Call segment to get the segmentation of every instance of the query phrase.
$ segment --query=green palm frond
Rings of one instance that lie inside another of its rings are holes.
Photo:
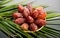
[[[47,14],[46,20],[47,19],[52,19],[50,18],[58,17],[59,16],[60,18],[60,14],[52,13],[51,14]]]
[[[46,26],[40,30],[41,31],[35,32],[27,33],[22,30],[19,26],[20,25],[18,25],[13,22],[12,23],[11,17],[12,13],[16,12],[17,10],[17,5],[15,3],[14,5],[8,6],[6,6],[0,9],[0,31],[1,31],[6,35],[9,37],[13,37],[14,38],[14,37],[21,38],[59,38],[60,36],[60,31],[56,29]],[[45,11],[47,12],[47,16],[46,19],[49,20],[52,18],[59,17],[60,17],[60,14],[53,13],[57,11],[52,10],[47,10],[49,11]],[[41,5],[37,6],[32,6],[35,8],[41,6],[45,8],[49,7],[47,6],[49,5]],[[17,4],[22,4],[23,6],[27,5],[23,3],[29,0],[26,0]],[[9,2],[4,2],[2,1],[1,5],[3,5]],[[10,2],[12,0],[8,1]],[[9,20],[6,20],[8,19],[9,17]],[[4,17],[6,18],[5,20]]]
[[[0,6],[1,6],[12,1],[13,0],[7,0],[0,2]]]
[[[35,33],[31,33],[36,36],[37,34],[43,36],[43,37],[46,37],[46,38],[50,36],[53,37],[54,36],[54,37],[58,37],[60,33],[58,31],[56,33],[55,30],[53,32],[52,29],[49,29],[50,28],[44,27],[42,30]],[[1,26],[4,26],[8,30],[6,27],[9,27],[10,29],[11,30],[12,27],[12,31],[14,29],[16,31],[16,29],[19,29],[22,34],[23,31],[20,30],[20,28],[16,27],[18,25],[14,23],[12,21],[6,20],[5,21],[3,20],[1,23],[1,24],[5,24]],[[48,34],[49,36],[46,35],[45,34]],[[17,31],[18,33],[20,33]],[[4,25],[5,25],[5,26]],[[15,29],[14,28],[15,28]],[[27,33],[28,34],[28,33]],[[27,36],[26,37],[27,37]]]
[[[47,12],[46,10],[47,14],[54,13],[56,13],[56,10],[47,10]]]
[[[15,9],[17,8],[17,5],[16,4],[12,4],[14,5],[4,7],[0,9],[0,12],[3,12]],[[21,2],[18,4],[22,4],[23,6],[27,5],[23,3],[29,0],[26,0]]]

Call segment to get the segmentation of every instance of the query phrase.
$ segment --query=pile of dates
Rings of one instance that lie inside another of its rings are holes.
[[[24,6],[23,8],[23,6],[19,4],[18,7],[18,12],[13,13],[12,16],[14,19],[14,23],[18,24],[19,26],[20,24],[21,29],[25,30],[23,31],[28,31],[28,30],[32,31],[36,31],[37,30],[43,26],[47,25],[46,24],[46,12],[45,12],[43,7],[33,8],[31,4],[27,4],[27,6]]]

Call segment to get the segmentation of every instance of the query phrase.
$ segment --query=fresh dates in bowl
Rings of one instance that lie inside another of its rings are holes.
[[[33,8],[31,4],[27,4],[27,6],[23,7],[22,5],[18,5],[18,12],[13,13],[12,16],[14,19],[14,23],[18,24],[19,26],[20,24],[21,29],[25,31],[26,32],[32,31],[35,32],[40,29],[44,26],[46,25],[46,14],[47,16],[46,12],[45,12],[43,7],[35,8]]]

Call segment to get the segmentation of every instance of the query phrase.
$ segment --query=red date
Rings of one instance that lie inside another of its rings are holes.
[[[28,9],[28,8],[25,7],[23,12],[23,16],[26,17],[30,15],[30,13]]]
[[[21,26],[22,29],[24,30],[28,30],[29,26],[27,23],[23,23]]]
[[[31,3],[27,4],[27,8],[29,9],[30,13],[32,13],[32,9],[33,9],[31,4],[29,4]]]
[[[40,7],[38,8],[35,9],[39,11],[44,11],[43,7]]]
[[[46,20],[38,19],[34,22],[40,27],[43,26],[47,25],[46,24]]]
[[[32,31],[36,31],[38,28],[36,24],[32,23],[30,26],[30,30]]]
[[[34,18],[38,18],[37,17],[39,13],[37,10],[34,10],[32,14],[30,15]]]
[[[45,19],[46,17],[46,12],[44,12],[40,14],[36,17],[39,19]]]
[[[18,10],[21,14],[23,12],[24,8],[23,6],[19,4],[18,6]]]
[[[17,19],[13,21],[17,24],[21,24],[25,22],[25,19],[23,18],[17,18]]]
[[[30,16],[27,17],[27,22],[29,23],[33,23],[34,21],[34,19]]]
[[[16,18],[14,19],[19,18],[24,16],[20,13],[17,12],[12,14],[13,18]]]

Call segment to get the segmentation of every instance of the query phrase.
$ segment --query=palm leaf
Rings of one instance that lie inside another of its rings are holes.
[[[0,6],[2,6],[7,3],[11,2],[13,0],[4,0],[6,1],[2,1],[0,4]]]
[[[15,5],[7,6],[5,7],[0,9],[0,12],[3,12],[8,11],[14,9],[18,8],[17,7],[17,5],[13,4]],[[23,2],[24,1],[20,2],[20,4],[24,3]],[[25,5],[26,4],[24,4],[24,5]]]
[[[25,33],[27,32],[21,31],[23,30],[19,27],[20,26],[16,24],[10,20],[7,20],[3,18],[6,17],[6,18],[9,17],[10,19],[11,14],[15,11],[17,11],[17,5],[11,5],[11,6],[7,6],[0,9],[0,31],[1,31],[6,35],[9,37],[13,37],[14,38],[14,37],[21,38],[59,38],[60,36],[60,32],[56,29],[54,29],[50,27],[45,26],[43,29],[37,32]],[[60,14],[53,13],[56,11],[47,11],[48,15],[47,13],[47,20],[50,20],[52,18],[59,17],[60,15]],[[49,7],[45,5],[39,5],[42,6],[45,8]],[[21,3],[23,2],[19,3],[25,6],[27,4],[23,4]],[[35,8],[40,6],[33,6]],[[14,9],[12,6],[15,6]],[[26,0],[26,1],[27,1],[28,0]],[[6,3],[7,3],[7,2],[6,1]],[[2,3],[2,5],[3,5],[3,4]]]
[[[46,11],[48,14],[52,13],[56,13],[56,10],[48,10]]]
[[[44,28],[42,30],[45,30],[41,32],[41,31],[35,33],[31,33],[34,34],[36,36],[36,34],[40,34],[41,36],[48,37],[47,35],[44,35],[45,31],[47,31],[48,33],[51,32],[51,28],[50,31],[49,30],[46,30],[46,28]],[[59,33],[57,32],[57,34],[56,34],[56,32],[54,32],[56,30],[52,31],[53,34],[55,38],[55,35],[57,35],[58,38]],[[8,20],[7,20],[7,23],[11,24],[10,23],[13,25],[14,23]],[[5,27],[8,25],[4,24],[5,25]],[[16,28],[17,25],[14,28]],[[12,26],[10,25],[9,27]],[[52,34],[50,33],[49,35]],[[3,21],[2,23],[4,23]],[[3,26],[3,25],[2,25]],[[18,29],[18,28],[17,28]],[[48,28],[47,28],[48,29]],[[19,29],[20,30],[20,29]],[[21,32],[21,31],[20,31]],[[48,31],[49,31],[49,32]],[[44,32],[44,33],[43,33]],[[55,34],[55,35],[54,34]],[[51,36],[52,36],[52,35]]]
[[[59,16],[60,18],[60,14],[53,13],[51,14],[47,14],[47,15],[46,19],[50,19],[56,17],[58,17]]]

